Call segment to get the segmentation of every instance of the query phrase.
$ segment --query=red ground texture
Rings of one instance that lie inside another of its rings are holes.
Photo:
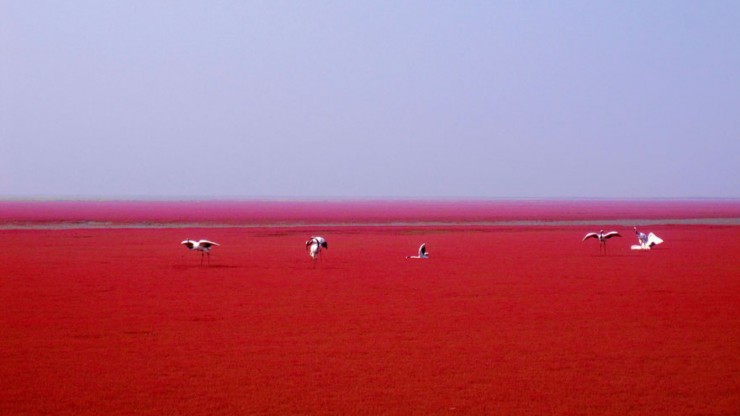
[[[602,224],[591,226],[464,226],[471,219],[651,218],[633,204],[588,209],[589,202],[574,203],[565,213],[544,204],[519,214],[517,202],[506,207],[480,204],[471,212],[419,204],[385,205],[353,214],[354,205],[305,203],[303,212],[315,212],[314,221],[402,221],[417,217],[406,210],[433,212],[427,220],[455,220],[463,225],[341,225],[171,228],[0,228],[3,250],[0,259],[0,414],[152,414],[720,414],[740,414],[740,226],[735,225],[646,225],[666,242],[650,252],[630,251],[636,242],[631,227]],[[165,206],[119,203],[77,205],[83,213],[48,202],[0,203],[0,224],[92,221],[175,223],[179,221],[249,223],[247,204],[235,204],[206,219],[179,209],[167,218]],[[704,204],[705,208],[677,204],[652,218],[740,218],[739,203]],[[217,240],[209,267],[199,265],[201,257],[178,244],[185,238]],[[580,241],[585,233],[599,228],[620,230],[625,238],[609,240],[609,255],[599,255],[597,241]],[[324,258],[314,266],[305,251],[304,240],[319,233],[330,242]],[[284,207],[253,215],[254,223],[306,220]],[[426,241],[431,260],[407,260]]]
[[[427,221],[468,223],[472,222],[521,220],[528,221],[544,221],[559,220],[570,221],[616,219],[620,218],[641,219],[718,218],[738,217],[740,205],[737,201],[688,200],[679,201],[663,200],[624,201],[606,200],[582,201],[556,200],[505,201],[363,201],[261,201],[251,202],[229,201],[160,201],[152,202],[124,201],[117,202],[103,201],[10,201],[0,202],[0,220],[7,224],[73,222],[96,222],[178,224],[191,222],[240,225],[247,224],[350,223]]]

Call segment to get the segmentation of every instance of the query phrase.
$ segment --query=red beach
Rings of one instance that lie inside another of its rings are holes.
[[[5,202],[0,202],[0,235],[5,243],[0,268],[0,414],[450,414],[737,414],[740,407],[740,204],[736,201],[676,201],[356,202],[198,202],[192,211],[175,202]],[[658,234],[666,242],[649,252],[633,252],[633,224]],[[208,268],[178,243],[187,238],[216,240]],[[594,242],[580,242],[584,234],[601,228],[620,231],[623,238],[609,240],[609,255],[600,255]],[[326,237],[330,247],[315,267],[305,250],[304,240],[316,234]],[[432,255],[429,260],[406,260],[423,241]]]

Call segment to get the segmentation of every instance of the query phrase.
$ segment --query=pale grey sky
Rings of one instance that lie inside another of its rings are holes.
[[[740,1],[52,1],[0,0],[0,198],[54,197],[81,198],[363,198],[740,197]]]

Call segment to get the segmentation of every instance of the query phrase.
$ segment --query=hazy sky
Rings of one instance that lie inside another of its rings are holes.
[[[733,1],[266,1],[50,1],[0,0],[0,198],[34,197],[91,198],[303,198],[720,197],[740,198],[740,1]]]

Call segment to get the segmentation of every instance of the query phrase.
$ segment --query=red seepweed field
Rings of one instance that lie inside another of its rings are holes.
[[[0,235],[4,244],[0,272],[0,414],[679,414],[740,414],[740,204],[736,202],[581,202],[451,203],[200,203],[194,213],[176,203],[0,202]],[[213,250],[209,267],[200,265],[200,253],[189,252],[178,243],[187,238],[207,238],[222,244]],[[635,241],[632,224],[657,234],[666,242],[650,252],[630,251]],[[327,238],[330,248],[314,267],[303,242],[316,233]],[[581,241],[586,231],[619,230],[624,238],[608,240],[608,255],[599,255],[598,241]],[[407,260],[424,241],[432,255],[429,260]]]

